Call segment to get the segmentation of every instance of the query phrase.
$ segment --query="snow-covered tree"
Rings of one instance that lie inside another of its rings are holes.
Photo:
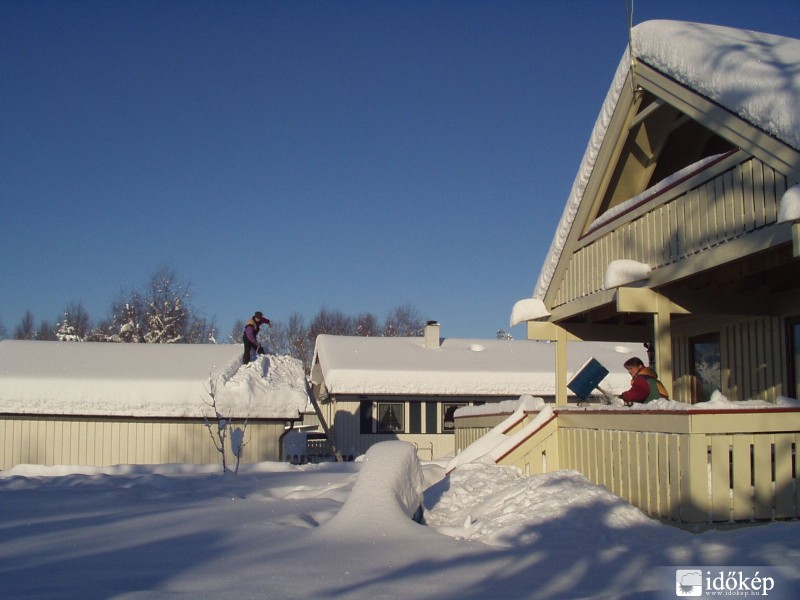
[[[74,326],[69,322],[69,316],[65,313],[61,321],[58,325],[55,333],[57,341],[84,341],[78,335]]]
[[[71,302],[64,311],[61,319],[57,324],[55,331],[55,338],[59,341],[85,341],[91,329],[90,318],[87,312],[81,303]]]
[[[186,342],[189,332],[191,310],[189,302],[190,296],[188,286],[179,282],[174,270],[164,267],[152,276],[148,289],[148,295],[146,299],[147,319],[147,331],[145,335],[145,341],[149,343],[175,343]]]
[[[107,333],[107,341],[134,343],[141,343],[145,342],[147,319],[146,303],[140,292],[132,291],[126,296],[121,294],[119,299],[113,304],[109,327]]]

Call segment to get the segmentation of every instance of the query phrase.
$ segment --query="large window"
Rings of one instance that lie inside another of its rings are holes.
[[[378,433],[399,433],[404,432],[404,407],[403,403],[391,403],[377,402]]]
[[[789,387],[788,394],[793,397],[797,398],[800,393],[800,317],[796,317],[788,321],[788,325],[789,353],[788,357],[789,361]]]
[[[690,339],[692,367],[692,374],[694,383],[692,403],[708,401],[715,390],[721,390],[721,362],[720,339],[718,332],[696,337]]]
[[[453,433],[455,428],[454,413],[459,408],[468,405],[465,403],[444,403],[442,406],[442,433]]]

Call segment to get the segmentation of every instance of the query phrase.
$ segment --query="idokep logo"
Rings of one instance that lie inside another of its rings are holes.
[[[675,579],[676,595],[682,597],[699,597],[703,595],[703,572],[699,569],[690,569],[688,570],[677,570]]]
[[[766,567],[697,567],[680,569],[675,570],[675,597],[701,597],[705,598],[738,596],[739,597],[762,597],[779,598],[790,597],[785,595],[784,585],[776,586],[781,579],[777,569]]]

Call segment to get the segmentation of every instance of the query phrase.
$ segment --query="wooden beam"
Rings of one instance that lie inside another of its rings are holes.
[[[649,288],[641,288],[619,287],[616,293],[616,310],[621,313],[645,313],[654,314],[666,311],[672,314],[690,314],[689,310],[671,301],[659,293]]]
[[[791,227],[793,248],[793,257],[800,257],[800,222],[794,222]]]

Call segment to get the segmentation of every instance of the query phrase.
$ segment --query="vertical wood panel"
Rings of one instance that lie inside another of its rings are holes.
[[[752,436],[734,436],[732,444],[733,454],[733,480],[734,484],[732,498],[733,504],[732,515],[735,520],[749,520],[753,518],[753,488],[751,484],[751,458]]]
[[[795,516],[794,493],[794,487],[797,483],[793,481],[792,466],[792,445],[794,441],[794,434],[775,434],[774,438],[775,460],[775,518],[790,518]]]
[[[719,522],[728,522],[731,517],[731,505],[729,481],[730,466],[730,449],[731,441],[729,436],[716,435],[711,437],[711,505],[712,521]]]
[[[754,495],[755,501],[755,519],[768,519],[772,517],[772,479],[771,475],[772,465],[772,445],[770,435],[754,435],[753,456]]]

